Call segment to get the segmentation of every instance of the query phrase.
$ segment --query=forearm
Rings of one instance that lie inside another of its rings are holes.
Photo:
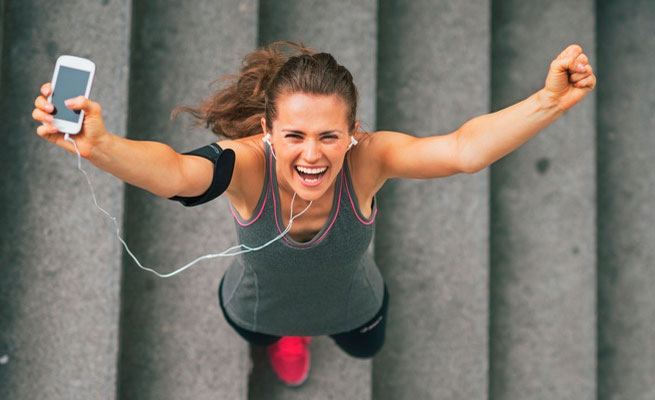
[[[458,130],[459,145],[462,162],[466,167],[467,171],[474,173],[488,166],[516,149],[537,133],[560,117],[563,112],[556,102],[548,98],[543,89],[524,100],[502,110],[474,118],[463,125]]]
[[[126,139],[108,133],[99,144],[94,147],[88,158],[93,165],[108,172],[127,183],[141,188],[160,196],[168,198],[178,194],[182,189],[183,180],[178,153],[168,145],[162,143],[150,141],[138,141]]]

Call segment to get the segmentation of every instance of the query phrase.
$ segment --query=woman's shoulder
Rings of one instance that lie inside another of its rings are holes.
[[[399,150],[408,142],[417,139],[412,136],[400,132],[388,131],[377,131],[372,133],[368,132],[359,132],[354,136],[358,143],[351,152],[352,162],[357,168],[366,170],[372,180],[376,181],[376,186],[381,186],[389,176],[389,171],[394,168],[393,162]]]
[[[373,171],[380,168],[380,164],[384,155],[381,143],[385,141],[384,136],[386,132],[373,132],[359,131],[354,136],[357,141],[357,145],[352,148],[349,153],[351,171],[364,169],[368,171]]]
[[[259,199],[264,184],[266,169],[266,154],[265,145],[262,140],[263,134],[243,138],[222,140],[216,143],[223,149],[230,149],[234,151],[235,155],[235,163],[234,170],[230,184],[226,194],[234,206],[239,210],[254,209]]]
[[[263,134],[236,139],[227,139],[216,142],[223,149],[230,149],[234,151],[236,157],[240,158],[242,162],[255,163],[266,162],[266,155],[264,143],[262,140]]]
[[[370,199],[375,195],[385,182],[384,176],[381,173],[381,157],[379,144],[378,144],[380,137],[376,136],[381,132],[370,132],[360,131],[355,134],[355,139],[359,142],[348,153],[347,160],[353,186],[361,204],[368,204]]]

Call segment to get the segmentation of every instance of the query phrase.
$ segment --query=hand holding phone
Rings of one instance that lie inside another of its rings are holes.
[[[66,106],[65,101],[81,95],[88,99],[95,71],[95,64],[90,60],[74,56],[64,55],[58,58],[53,75],[52,82],[52,93],[47,100],[52,103],[54,107],[52,114],[54,117],[53,125],[57,126],[59,131],[72,134],[76,134],[80,131],[84,117],[84,110],[72,110]]]
[[[63,133],[78,134],[77,142],[83,157],[87,157],[95,142],[105,133],[99,104],[88,99],[95,71],[95,64],[89,60],[72,56],[60,56],[57,61],[53,75],[52,82],[44,84],[41,89],[41,95],[36,100],[32,118],[44,124],[36,129],[38,135],[70,151],[75,152],[70,142],[65,142]]]

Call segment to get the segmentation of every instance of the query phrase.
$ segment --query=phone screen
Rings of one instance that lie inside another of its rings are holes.
[[[54,106],[54,110],[53,114],[55,118],[77,123],[79,119],[80,111],[75,111],[68,108],[64,105],[65,100],[85,94],[90,72],[62,66],[59,70],[52,98],[52,103]]]

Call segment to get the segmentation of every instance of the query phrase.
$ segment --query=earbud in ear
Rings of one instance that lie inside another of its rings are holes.
[[[358,144],[358,141],[353,137],[355,136],[351,136],[351,142],[348,146],[347,151],[352,147]]]
[[[266,133],[262,139],[264,142],[268,144],[270,148],[274,158],[276,159],[276,155],[273,148],[271,141],[270,142],[271,135],[270,133]]]

